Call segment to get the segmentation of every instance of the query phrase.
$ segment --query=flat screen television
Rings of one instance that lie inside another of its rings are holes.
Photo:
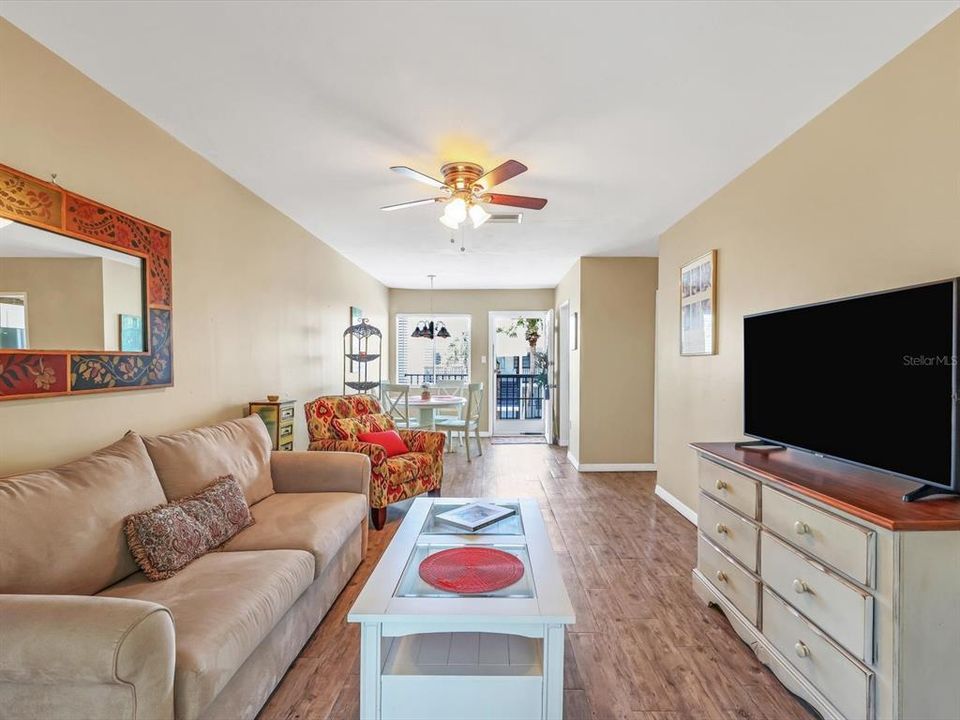
[[[960,278],[929,284],[752,315],[744,317],[744,434],[768,443],[790,447],[884,471],[926,484],[929,490],[960,492],[960,427],[958,423],[958,299]]]

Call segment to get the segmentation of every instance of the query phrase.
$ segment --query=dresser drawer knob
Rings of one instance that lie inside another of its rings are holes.
[[[799,579],[794,579],[793,584],[793,588],[796,593],[800,594],[805,593],[810,591],[809,587],[803,580]]]
[[[717,581],[722,582],[726,582],[727,580],[727,575],[722,571],[718,570],[716,573],[716,577]]]
[[[721,479],[718,479],[715,484],[716,489],[721,491],[726,489],[728,486],[726,482]]]
[[[802,641],[798,641],[794,647],[796,653],[798,657],[804,658],[810,656],[810,651],[808,647]]]
[[[796,534],[801,535],[809,534],[810,530],[809,526],[805,523],[801,521],[795,521],[794,527]]]
[[[717,523],[715,527],[716,532],[719,534],[724,534],[728,532],[728,528],[723,524],[721,523]]]

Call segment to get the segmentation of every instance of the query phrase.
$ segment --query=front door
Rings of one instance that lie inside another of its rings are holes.
[[[492,435],[545,435],[548,424],[549,406],[546,397],[549,372],[548,364],[549,325],[546,311],[490,312],[490,410]]]

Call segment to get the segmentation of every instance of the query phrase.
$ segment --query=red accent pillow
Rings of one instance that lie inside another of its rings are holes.
[[[397,431],[391,430],[378,432],[362,432],[357,435],[357,439],[362,442],[366,442],[382,446],[386,451],[388,457],[411,452]]]

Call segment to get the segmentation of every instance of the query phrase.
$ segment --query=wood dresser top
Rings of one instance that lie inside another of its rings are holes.
[[[935,496],[912,502],[903,502],[901,498],[905,492],[916,489],[917,483],[879,472],[789,449],[768,453],[736,449],[733,443],[691,443],[692,447],[703,455],[727,463],[875,525],[892,531],[960,531],[960,497]]]

